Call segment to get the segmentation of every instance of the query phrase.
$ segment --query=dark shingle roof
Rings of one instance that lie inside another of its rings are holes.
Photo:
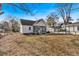
[[[28,20],[20,19],[22,25],[32,25],[37,21]]]

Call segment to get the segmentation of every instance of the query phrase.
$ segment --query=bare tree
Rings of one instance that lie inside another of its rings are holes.
[[[57,5],[57,11],[58,13],[62,18],[64,22],[64,26],[65,30],[64,28],[66,34],[66,24],[67,24],[72,20],[71,15],[71,13],[73,8],[73,4],[71,3],[60,3],[58,4]]]
[[[47,22],[50,28],[51,27],[53,26],[54,28],[54,25],[58,22],[56,21],[60,18],[58,16],[52,13],[51,14],[47,16]]]
[[[20,28],[19,22],[17,20],[13,19],[11,21],[10,19],[11,29],[13,32],[19,32]]]
[[[6,22],[7,20],[9,24],[10,31],[17,32],[19,31],[20,27],[18,18],[14,17],[10,15],[9,14],[6,18]]]
[[[12,7],[13,11],[17,12],[19,9],[19,11],[23,11],[25,15],[26,14],[32,16],[36,19],[38,18],[34,15],[36,15],[36,12],[33,10],[37,7],[33,8],[28,6],[28,4],[24,3],[6,3],[5,5],[7,6],[4,8],[8,9],[6,8],[9,7],[7,8]],[[2,11],[2,5],[4,4],[0,4],[1,8],[0,6],[0,15],[4,14],[6,12]],[[39,2],[38,4],[30,4],[33,6],[34,5],[40,7],[40,6]],[[33,13],[33,11],[34,11],[34,12]]]
[[[4,14],[4,12],[2,10],[1,12],[2,8],[2,4],[0,4],[0,15]]]
[[[71,3],[59,3],[61,4],[57,4],[58,8],[57,10],[59,14],[62,18],[64,22],[64,24],[66,24],[71,20],[70,17],[71,19],[71,14],[73,7],[72,8],[73,4]]]
[[[31,8],[29,8],[26,4],[22,3],[20,4],[19,2],[18,4],[12,3],[7,3],[5,4],[9,7],[12,7],[14,11],[15,10],[16,10],[20,9],[19,10],[26,12],[25,13],[32,15],[30,16],[34,16],[34,14],[32,12]],[[4,12],[2,10],[2,5],[4,4],[0,3],[0,15],[4,14]],[[17,8],[18,8],[19,9],[17,9]]]
[[[20,28],[19,22],[17,18],[12,16],[7,16],[5,19],[7,20],[2,21],[1,25],[2,23],[2,27],[5,31],[6,33],[7,31],[12,32],[10,31],[18,32]]]
[[[25,13],[32,15],[30,16],[34,16],[34,14],[32,12],[31,8],[28,7],[27,4],[23,3],[17,3],[19,4],[11,3],[6,4],[14,8],[13,11],[15,9],[16,11],[18,7],[19,10],[26,12]]]
[[[2,27],[4,30],[4,32],[6,32],[10,31],[9,23],[7,21],[3,21],[2,23]]]

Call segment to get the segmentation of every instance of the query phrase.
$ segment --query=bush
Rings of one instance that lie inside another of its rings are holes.
[[[48,30],[46,33],[50,33]]]
[[[67,31],[64,29],[60,29],[60,33],[61,32]]]

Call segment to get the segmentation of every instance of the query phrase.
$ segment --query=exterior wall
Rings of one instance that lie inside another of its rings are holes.
[[[21,21],[19,21],[20,27],[20,31],[18,32],[23,33],[22,30],[22,26]]]
[[[75,27],[66,27],[67,31],[71,31],[70,32],[74,31],[78,31],[77,28],[77,26],[73,26]]]
[[[33,26],[42,26],[46,27],[46,33],[48,30],[48,26],[44,21],[40,21],[40,22],[34,24]]]
[[[79,30],[77,30],[77,26],[71,26],[69,27],[70,26],[66,27],[66,30],[70,32],[70,34],[79,34]]]
[[[54,28],[48,28],[48,31],[52,33],[54,33]]]
[[[46,33],[46,27],[44,26],[34,26],[33,28],[33,32],[36,34],[42,34]]]
[[[74,31],[74,27],[72,26],[71,26],[69,31],[72,32]]]
[[[33,26],[21,25],[20,28],[20,32],[23,33],[33,33]],[[31,27],[31,30],[29,30],[29,27]]]
[[[46,28],[46,32],[50,31],[49,30],[49,26],[47,24]]]
[[[78,30],[77,31],[77,26],[74,26],[74,31],[77,32]]]
[[[66,27],[66,31],[70,31],[69,27]]]

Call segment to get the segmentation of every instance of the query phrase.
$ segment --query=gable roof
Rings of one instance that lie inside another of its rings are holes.
[[[67,26],[78,26],[79,24],[79,22],[75,22],[73,23],[65,25]]]
[[[43,19],[40,19],[36,21],[35,24],[40,23],[38,22],[43,21]]]
[[[22,25],[32,25],[37,21],[28,20],[20,19]]]
[[[40,19],[36,21],[33,25],[35,25],[41,21],[46,25],[46,22],[42,19]]]

